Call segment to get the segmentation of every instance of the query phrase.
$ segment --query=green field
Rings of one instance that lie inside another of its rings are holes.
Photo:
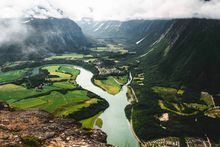
[[[0,100],[3,100],[8,102],[9,104],[13,102],[14,101],[22,99],[26,97],[28,97],[44,93],[48,92],[52,90],[57,90],[61,89],[53,86],[43,86],[45,87],[41,90],[33,89],[27,89],[25,86],[12,84],[7,84],[5,85],[1,85],[0,88]]]
[[[98,99],[95,98],[89,99],[81,103],[77,103],[76,105],[72,104],[71,106],[66,106],[61,110],[60,110],[54,115],[62,117],[64,116],[68,116],[68,115],[73,113],[74,112],[78,111],[82,108],[84,108],[88,107],[93,104],[97,103]]]
[[[125,48],[119,45],[112,44],[108,44],[105,46],[101,47],[91,48],[92,51],[97,52],[110,52],[119,53],[123,54],[128,52]]]
[[[100,119],[98,117],[102,114],[100,113],[90,118],[83,120],[79,121],[81,122],[83,127],[86,128],[92,129],[94,126],[95,125],[99,126],[101,129],[102,124],[100,123]],[[96,125],[95,123],[96,121]]]
[[[57,65],[50,65],[42,67],[42,69],[45,69],[49,71],[50,75],[54,76],[56,76],[49,79],[52,81],[59,81],[57,82],[53,82],[52,84],[48,85],[44,85],[42,89],[33,88],[29,88],[25,87],[25,84],[20,85],[10,84],[1,85],[0,88],[0,100],[4,100],[10,102],[10,103],[17,100],[22,99],[26,97],[34,96],[40,94],[46,93],[52,90],[71,89],[76,88],[76,82],[74,81],[77,76],[80,72],[79,70],[73,68],[73,66],[61,65],[63,66]],[[39,71],[39,68],[35,68],[32,71],[34,75],[39,74],[38,69]],[[68,72],[68,74],[62,73],[64,72]],[[60,80],[64,80],[60,82],[59,83]]]
[[[90,55],[86,55],[74,53],[70,53],[72,54],[65,54],[53,56],[52,56],[47,59],[64,59],[73,60],[87,58],[91,58],[94,56]]]
[[[210,99],[208,98],[199,98],[202,100],[206,102],[207,104],[207,105],[199,103],[192,103],[194,102],[189,103],[183,102],[184,97],[183,99],[182,95],[184,94],[184,90],[178,90],[174,88],[165,87],[161,87],[155,86],[156,87],[152,87],[153,92],[159,95],[161,99],[159,100],[158,101],[158,105],[159,105],[161,109],[166,110],[179,115],[184,116],[190,116],[198,114],[200,112],[205,110],[209,108],[210,104]]]
[[[95,84],[103,89],[109,93],[114,95],[120,92],[121,89],[124,84],[127,83],[128,79],[128,76],[117,76],[119,77],[114,76],[110,76],[108,77],[104,80],[99,80],[95,79],[94,82]]]
[[[59,108],[63,106],[67,105],[71,103],[81,102],[82,101],[89,100],[89,98],[87,95],[87,91],[81,90],[73,90],[75,91],[70,91],[65,94],[60,93],[55,91],[48,95],[46,95],[29,99],[24,99],[22,100],[11,104],[13,107],[22,109],[31,108],[38,108],[52,113],[56,111]]]
[[[24,69],[20,70],[16,70],[5,72],[0,72],[0,83],[3,82],[10,82],[23,77],[27,73],[28,69]]]
[[[50,80],[55,81],[66,80],[70,79],[71,75],[70,74],[66,74],[58,71],[58,70],[60,66],[58,65],[50,65],[52,66],[48,66],[41,68],[47,70],[50,74],[51,77]]]
[[[99,99],[94,95],[87,91],[77,87],[76,78],[80,73],[80,71],[76,69],[72,65],[60,64],[56,65],[46,65],[34,68],[29,70],[32,77],[26,80],[23,80],[22,83],[16,85],[11,83],[3,85],[0,85],[0,101],[5,101],[12,107],[20,109],[26,109],[33,108],[43,110],[52,113],[57,116],[62,117],[69,116],[67,115],[82,111],[81,109],[89,108],[93,105],[103,101]],[[0,77],[4,80],[10,80],[18,78],[27,72],[27,69],[23,70],[15,71],[10,71],[1,75]],[[96,115],[92,112],[90,112],[92,109],[85,113],[88,113],[82,117],[87,118],[91,116]],[[27,82],[31,83],[35,83],[36,79],[38,84],[32,87],[27,87]],[[47,75],[41,75],[41,78],[38,78],[42,73],[41,69],[49,71],[44,73]],[[9,78],[12,74],[13,77]]]

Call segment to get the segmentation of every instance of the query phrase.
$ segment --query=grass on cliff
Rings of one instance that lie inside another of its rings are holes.
[[[97,125],[98,122],[99,126],[102,126],[100,124],[100,120],[97,118],[102,114],[100,113],[99,113],[90,118],[83,120],[80,121],[83,127],[84,128],[93,129],[94,125]]]

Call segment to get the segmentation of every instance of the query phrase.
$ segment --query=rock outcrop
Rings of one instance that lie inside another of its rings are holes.
[[[57,147],[55,146],[64,147],[70,147],[68,146],[77,147],[85,146],[88,147],[107,147],[112,145],[106,144],[106,134],[99,130],[89,130],[81,128],[81,125],[73,120],[74,119],[57,118],[50,114],[46,112],[37,110],[17,110],[11,109],[5,104],[1,103],[0,106],[0,146],[42,146]]]

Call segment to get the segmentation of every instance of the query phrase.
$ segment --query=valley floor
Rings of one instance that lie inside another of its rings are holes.
[[[75,80],[79,72],[71,66],[66,64],[71,64],[80,65],[94,72],[93,83],[109,93],[114,95],[120,92],[121,88],[128,80],[128,72],[132,73],[133,78],[132,82],[129,86],[127,94],[130,103],[125,110],[127,118],[132,122],[134,131],[141,141],[143,146],[166,146],[207,145],[211,144],[218,147],[220,138],[219,134],[220,112],[219,94],[214,94],[203,91],[197,91],[183,86],[179,86],[178,83],[161,83],[157,81],[153,84],[149,82],[148,72],[142,66],[141,61],[137,61],[133,54],[131,54],[120,46],[115,45],[113,46],[109,45],[102,47],[92,48],[89,54],[70,54],[58,55],[46,58],[44,61],[40,61],[35,68],[31,67],[36,63],[18,64],[13,63],[2,66],[2,72],[0,72],[0,100],[5,101],[13,107],[22,109],[31,108],[38,108],[50,112],[56,116],[63,117],[71,117],[81,122],[85,128],[92,128],[94,124],[102,126],[102,121],[96,118],[108,107],[104,100],[96,95],[78,86]],[[34,75],[41,75],[38,80]],[[93,111],[94,105],[97,110]],[[40,85],[37,81],[41,81]]]

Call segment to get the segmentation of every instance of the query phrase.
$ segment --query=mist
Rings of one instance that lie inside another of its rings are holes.
[[[201,18],[220,19],[220,1],[218,0],[204,1],[206,0],[55,0],[18,0],[1,0],[0,5],[0,18],[28,17],[29,16],[40,18],[53,17],[66,17],[70,18],[74,20],[79,20],[83,18],[91,18],[95,20],[119,20],[142,19],[161,19],[184,18],[190,18],[194,17]],[[40,9],[34,15],[33,10],[37,6],[46,7],[47,11]],[[64,15],[62,16],[57,10],[62,10]]]
[[[31,32],[31,28],[26,26],[23,22],[22,24],[22,20],[16,19],[1,19],[0,22],[0,28],[1,32],[0,39],[0,46],[10,44],[21,43],[28,37],[30,32]]]

